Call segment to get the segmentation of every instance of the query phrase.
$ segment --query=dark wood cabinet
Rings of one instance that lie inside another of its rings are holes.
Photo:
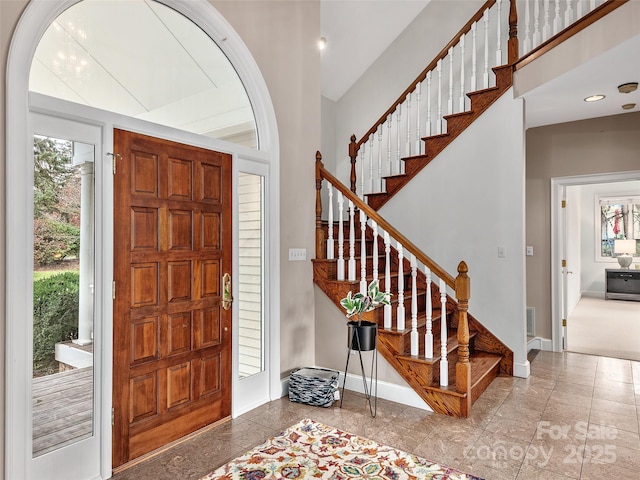
[[[606,269],[605,290],[605,299],[616,299],[640,301],[640,270],[632,269]]]

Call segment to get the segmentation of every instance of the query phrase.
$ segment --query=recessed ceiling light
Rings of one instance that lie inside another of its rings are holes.
[[[629,110],[635,108],[636,104],[634,103],[629,103],[622,105],[622,109],[627,110]]]
[[[327,40],[326,37],[322,36],[323,37],[320,37],[317,44],[319,49],[320,50],[324,50],[327,44]]]
[[[638,83],[636,82],[629,82],[618,86],[618,89],[620,93],[630,93],[638,89]]]
[[[594,102],[599,101],[605,98],[605,95],[597,94],[599,95],[594,95],[584,98],[584,101],[587,102]]]

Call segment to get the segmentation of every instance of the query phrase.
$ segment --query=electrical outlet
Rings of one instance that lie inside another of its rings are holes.
[[[532,256],[534,255],[533,250],[533,246],[527,246],[526,249],[526,256]]]
[[[290,248],[289,251],[289,261],[302,261],[306,260],[306,249],[304,248]]]

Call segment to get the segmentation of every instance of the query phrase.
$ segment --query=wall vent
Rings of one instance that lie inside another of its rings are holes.
[[[535,308],[533,307],[526,307],[526,320],[527,336],[535,336]]]

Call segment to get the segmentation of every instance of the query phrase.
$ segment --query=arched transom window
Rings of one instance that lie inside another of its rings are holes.
[[[217,44],[193,22],[174,10],[154,0],[128,0],[124,1],[84,0],[67,9],[47,29],[38,45],[31,67],[29,85],[30,91],[114,112],[195,133],[257,148],[258,141],[253,110],[245,89],[234,68]]]

